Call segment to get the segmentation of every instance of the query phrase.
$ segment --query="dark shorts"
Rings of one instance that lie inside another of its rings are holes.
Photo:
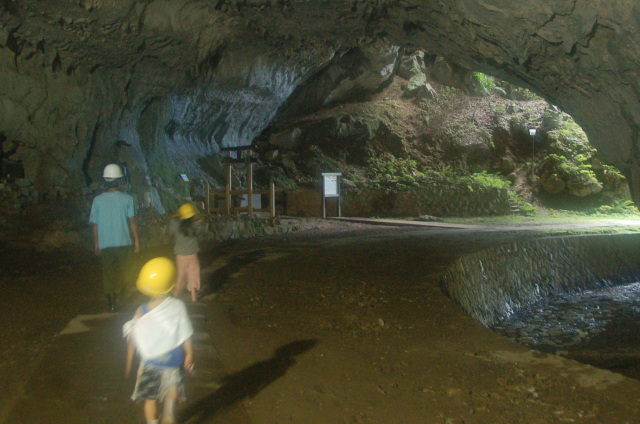
[[[122,247],[114,247],[102,249],[100,253],[103,273],[103,285],[105,294],[117,293],[122,295],[125,294],[128,287],[133,287],[133,283],[135,279],[135,273],[133,257],[133,246],[124,246]]]
[[[150,400],[154,400],[163,401],[173,387],[177,390],[177,400],[182,403],[186,398],[183,375],[183,371],[181,367],[159,367],[141,362],[138,370],[136,383],[134,392],[131,398],[135,401]]]

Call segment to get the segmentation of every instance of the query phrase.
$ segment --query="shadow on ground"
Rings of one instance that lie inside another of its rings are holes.
[[[185,408],[179,415],[179,421],[191,424],[200,424],[207,423],[210,418],[230,408],[244,399],[253,397],[270,384],[285,374],[287,370],[296,363],[295,357],[304,353],[315,347],[320,342],[316,339],[307,339],[293,342],[285,345],[277,349],[272,357],[266,360],[258,362],[223,378],[221,387],[209,395],[195,401]]]
[[[201,263],[215,263],[216,261],[222,261],[223,265],[217,268],[212,272],[208,273],[203,268],[203,276],[202,287],[197,297],[201,298],[219,291],[222,287],[230,281],[231,277],[245,267],[255,262],[264,257],[266,249],[258,249],[234,254],[226,254],[218,256],[209,252],[205,252],[201,253]]]

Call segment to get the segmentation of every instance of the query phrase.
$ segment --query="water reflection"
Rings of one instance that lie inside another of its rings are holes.
[[[640,282],[622,286],[610,287],[573,294],[567,294],[544,300],[527,306],[495,324],[491,329],[519,343],[538,350],[558,354],[600,367],[621,373],[640,380]]]

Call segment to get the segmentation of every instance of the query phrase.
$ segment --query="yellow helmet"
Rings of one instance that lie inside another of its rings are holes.
[[[170,292],[175,285],[176,269],[174,264],[170,259],[163,257],[157,257],[147,262],[142,268],[139,274],[136,285],[139,291],[146,295],[151,297],[164,295]]]
[[[179,214],[181,219],[184,220],[192,217],[196,215],[196,211],[194,206],[190,203],[186,203],[181,206],[178,210],[178,214]]]

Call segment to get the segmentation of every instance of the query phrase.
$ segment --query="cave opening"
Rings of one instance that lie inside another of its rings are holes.
[[[106,164],[117,163],[127,170],[126,190],[135,199],[144,249],[138,260],[159,254],[171,256],[167,219],[185,202],[203,202],[202,187],[224,188],[226,171],[221,149],[253,145],[260,156],[254,182],[261,188],[274,181],[278,188],[278,218],[259,223],[244,216],[208,216],[210,253],[225,248],[228,256],[208,257],[228,281],[217,302],[229,302],[229,321],[273,337],[259,340],[261,359],[249,349],[234,358],[256,360],[237,364],[235,383],[266,364],[277,365],[272,387],[250,384],[257,397],[243,406],[278,403],[289,396],[267,397],[274,387],[282,390],[299,368],[333,358],[325,346],[372,352],[351,370],[370,364],[378,382],[353,391],[357,407],[346,406],[339,390],[361,377],[346,369],[337,386],[314,374],[314,389],[296,385],[289,399],[304,393],[326,412],[349,410],[349,416],[331,416],[327,422],[372,420],[418,422],[494,422],[500,412],[510,422],[560,416],[567,421],[620,422],[639,413],[620,399],[637,398],[635,385],[618,397],[615,385],[583,385],[574,366],[567,376],[544,369],[511,344],[493,339],[488,349],[479,342],[489,339],[421,277],[435,275],[456,256],[487,244],[485,229],[465,234],[473,225],[513,223],[536,226],[535,218],[562,215],[562,228],[507,230],[493,242],[539,230],[536,236],[584,234],[594,227],[573,227],[585,214],[612,227],[620,214],[635,220],[633,197],[640,198],[638,147],[638,25],[628,1],[603,6],[571,2],[531,2],[305,1],[81,1],[75,2],[23,0],[0,4],[0,86],[1,176],[10,175],[0,188],[0,235],[7,290],[1,305],[11,319],[36,309],[46,326],[7,323],[8,336],[23,342],[3,344],[15,358],[33,358],[72,314],[102,311],[97,260],[92,254],[89,214],[92,199],[104,190],[102,173]],[[367,231],[362,223],[340,222],[333,242],[318,236],[280,235],[295,242],[280,251],[276,243],[251,249],[244,269],[233,248],[251,237],[264,244],[297,225],[319,230],[328,222],[301,219],[292,225],[288,215],[311,217],[321,215],[320,176],[324,171],[343,174],[343,214],[423,225],[411,235],[387,227],[349,252],[339,249]],[[340,333],[343,338],[318,345],[296,363],[291,352],[265,343],[280,339],[283,329],[302,335],[296,325],[327,313],[314,330],[327,337]],[[408,395],[420,407],[380,411],[384,404],[404,405]],[[116,399],[110,396],[78,400],[89,408]],[[255,269],[268,269],[272,274],[253,287]],[[15,361],[9,369],[22,381],[28,370]],[[322,259],[302,250],[309,246],[330,251]],[[426,357],[433,369],[456,373],[422,374]],[[302,263],[311,271],[301,277],[288,273]],[[385,315],[388,301],[405,314]],[[218,393],[235,401],[232,384]],[[396,256],[377,255],[389,246],[398,248]],[[233,175],[233,186],[247,184],[245,176]],[[363,272],[343,280],[339,270]],[[415,328],[433,339],[421,344]],[[329,314],[334,299],[344,308]],[[272,325],[270,321],[278,312],[286,318]],[[289,286],[298,297],[285,300]],[[350,363],[346,354],[332,364]],[[112,384],[109,376],[93,388]],[[603,387],[614,401],[599,396]],[[273,360],[262,361],[273,347]],[[408,377],[422,376],[419,386]],[[271,421],[292,420],[292,414]]]

